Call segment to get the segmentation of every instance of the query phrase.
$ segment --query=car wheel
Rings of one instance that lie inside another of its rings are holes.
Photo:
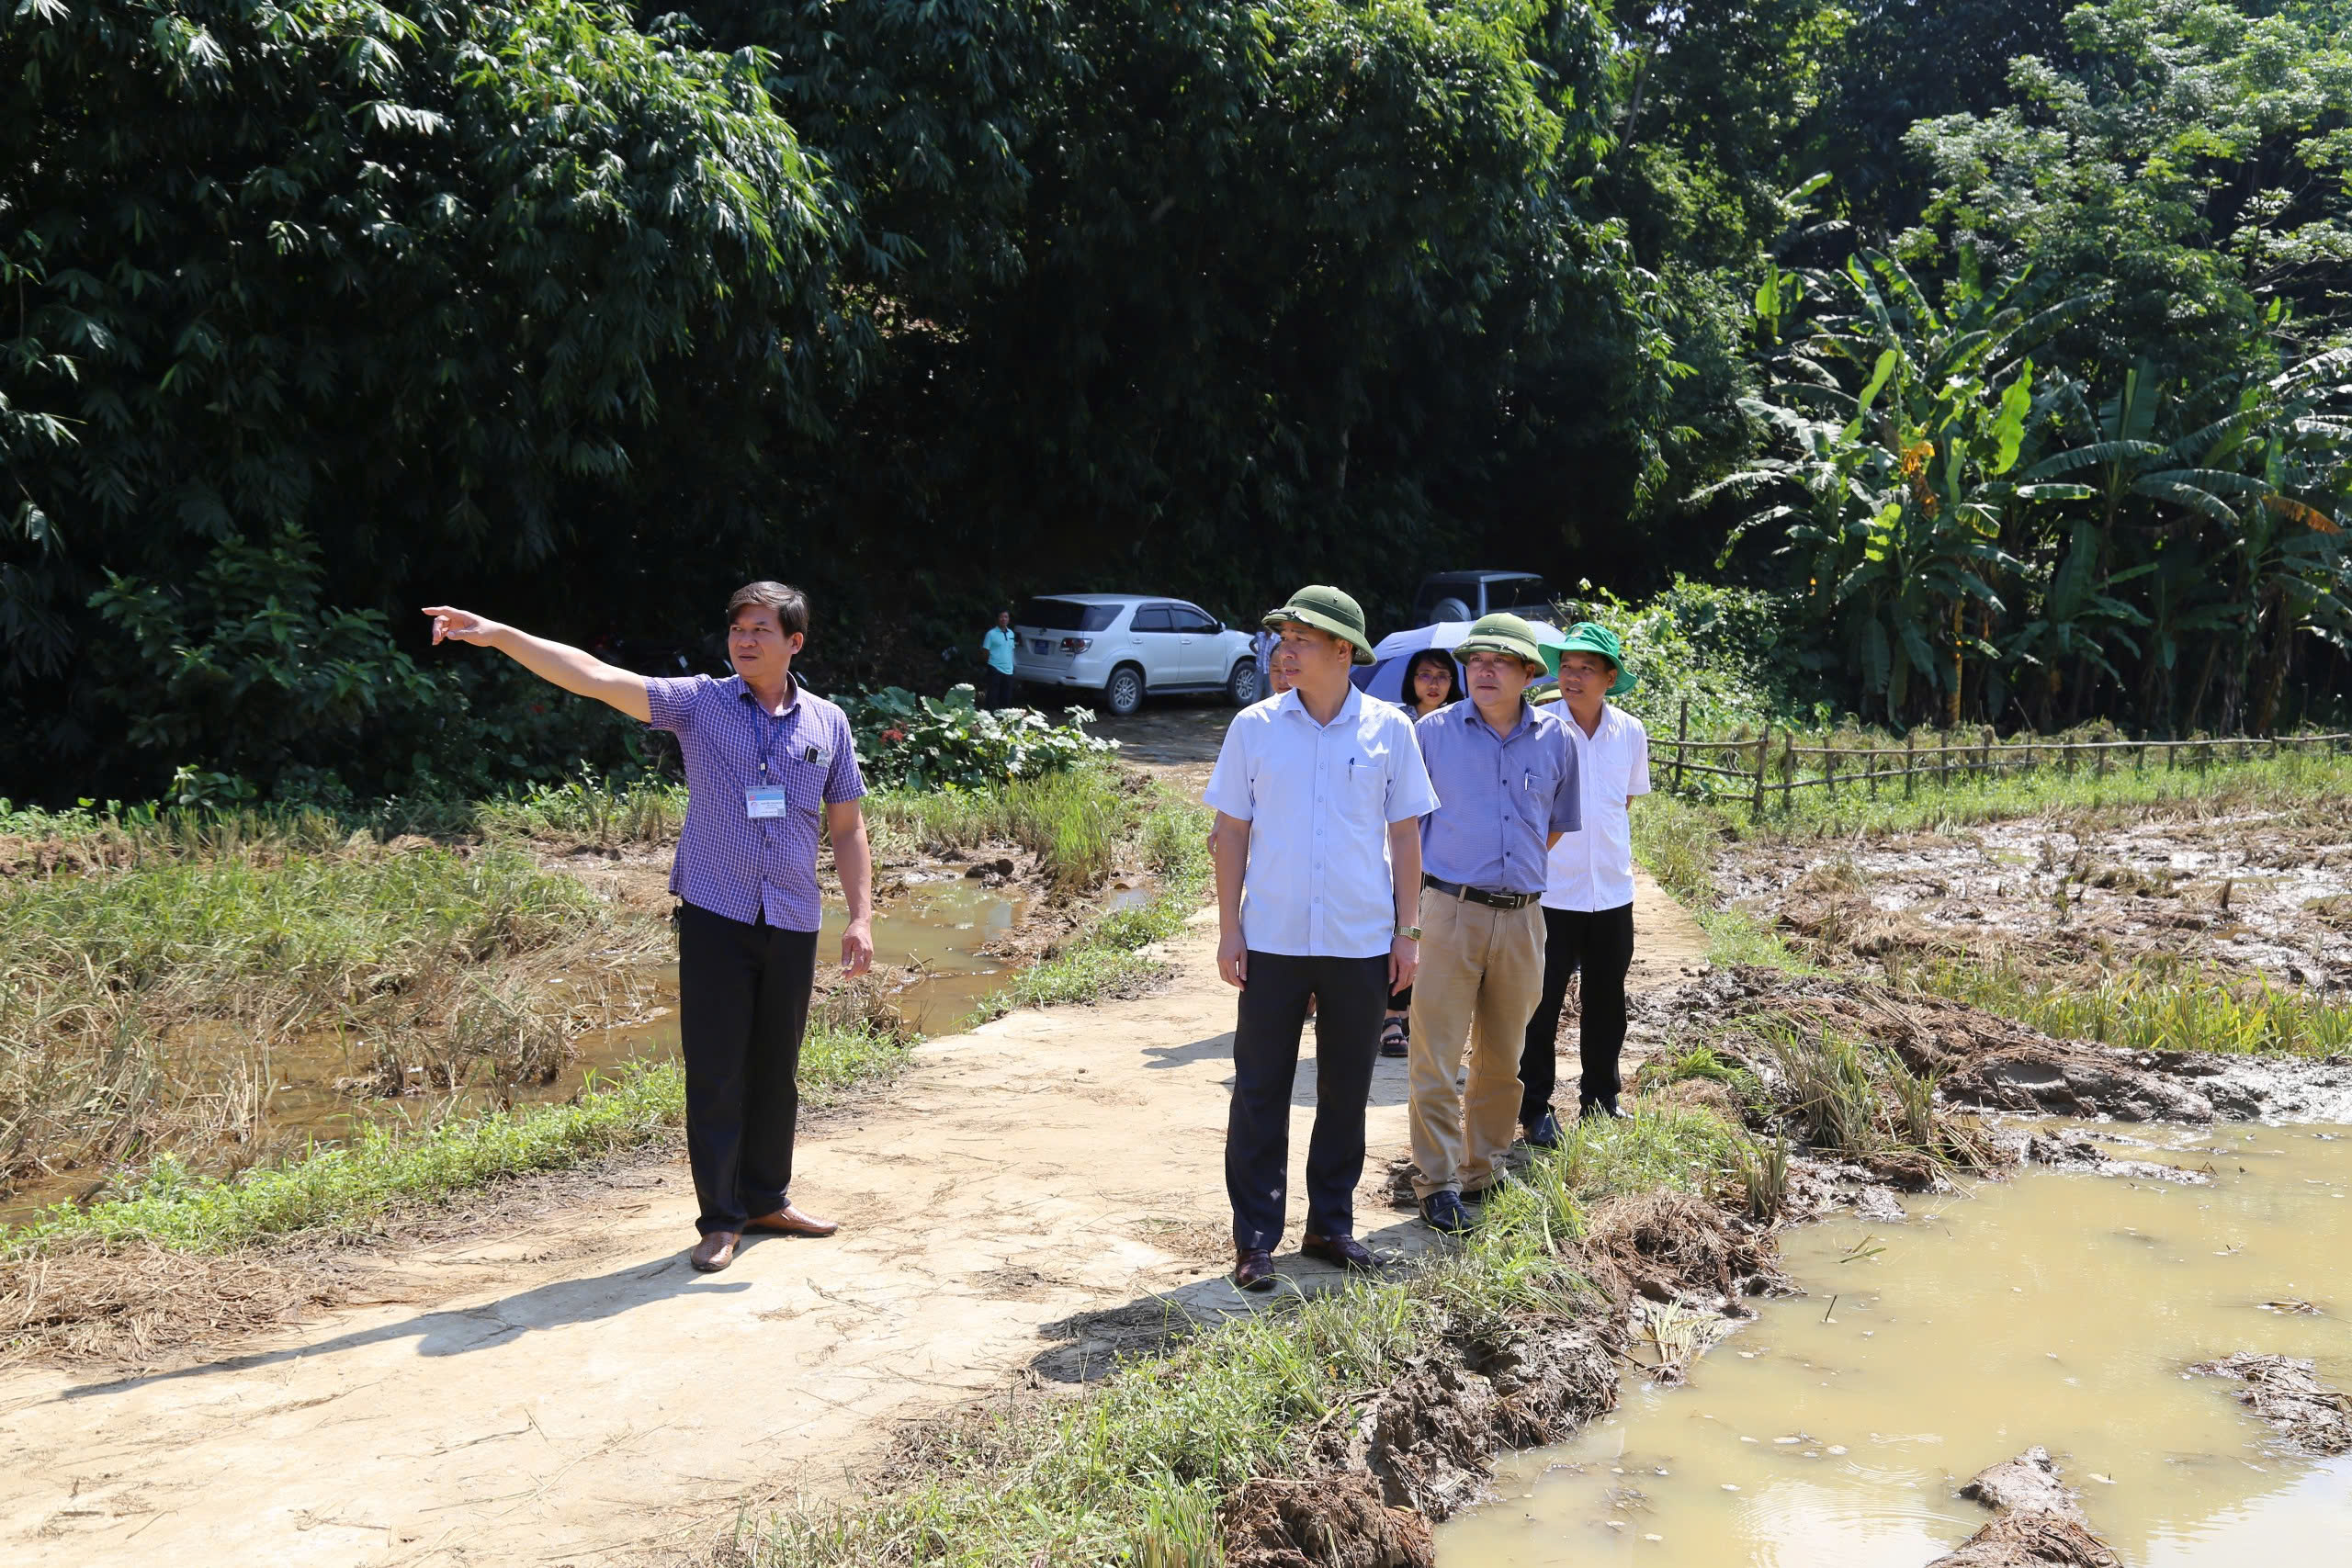
[[[1133,665],[1122,665],[1114,671],[1105,687],[1105,705],[1108,712],[1116,716],[1131,716],[1140,708],[1145,694],[1145,680],[1141,671]]]
[[[1227,686],[1227,697],[1234,707],[1246,707],[1259,699],[1257,667],[1252,659],[1243,659],[1236,663],[1229,675]]]
[[[1430,612],[1430,624],[1474,620],[1468,605],[1463,600],[1456,598],[1448,598],[1439,602]]]

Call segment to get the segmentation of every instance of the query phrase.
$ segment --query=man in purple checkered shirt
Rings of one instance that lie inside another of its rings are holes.
[[[741,588],[727,604],[731,678],[650,678],[605,664],[590,654],[448,606],[431,607],[434,643],[448,638],[496,648],[550,682],[677,735],[684,756],[690,796],[669,888],[678,898],[681,1035],[686,1081],[687,1144],[700,1212],[692,1266],[707,1273],[729,1266],[745,1230],[825,1236],[838,1226],[798,1211],[788,1199],[797,1102],[797,1066],[808,1010],[821,909],[816,863],[820,818],[831,840],[850,919],[842,942],[842,971],[854,977],[871,965],[871,855],[859,801],[865,792],[844,714],[795,681],[789,665],[805,643],[809,612],[799,590],[763,581]]]

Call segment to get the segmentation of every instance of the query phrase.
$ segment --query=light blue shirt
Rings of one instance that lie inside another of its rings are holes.
[[[1408,714],[1351,688],[1330,725],[1317,725],[1294,691],[1254,705],[1235,716],[1203,798],[1210,807],[1251,825],[1240,910],[1243,940],[1250,951],[1297,956],[1360,958],[1385,956],[1393,944],[1396,905],[1386,838],[1389,824],[1424,816],[1439,807]]]
[[[1520,719],[1508,736],[1498,736],[1467,697],[1433,712],[1418,722],[1417,735],[1430,778],[1447,804],[1423,822],[1423,873],[1449,882],[1495,892],[1541,895],[1548,886],[1547,843],[1549,834],[1576,832],[1581,826],[1578,756],[1561,719],[1521,701]]]
[[[983,646],[989,666],[1000,673],[1011,673],[1014,671],[1017,639],[1012,631],[1001,626],[992,626],[984,637]]]

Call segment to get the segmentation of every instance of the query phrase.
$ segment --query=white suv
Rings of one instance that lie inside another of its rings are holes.
[[[1222,692],[1237,707],[1256,701],[1259,682],[1248,633],[1228,628],[1191,603],[1168,598],[1126,594],[1060,594],[1032,598],[1015,616],[1016,680],[1036,685],[1100,691],[1103,708],[1113,715],[1132,715],[1148,694]]]

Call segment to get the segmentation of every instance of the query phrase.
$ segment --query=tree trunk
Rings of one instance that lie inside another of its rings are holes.
[[[2271,626],[2269,644],[2256,681],[2256,709],[2251,732],[2267,735],[2275,733],[2277,716],[2292,647],[2293,629],[2285,605],[2283,589],[2273,589],[2267,615]]]
[[[2205,657],[2180,728],[2183,734],[2194,733],[2199,728],[2207,694],[2211,685],[2220,650],[2220,640],[2216,638],[2207,642]]]

